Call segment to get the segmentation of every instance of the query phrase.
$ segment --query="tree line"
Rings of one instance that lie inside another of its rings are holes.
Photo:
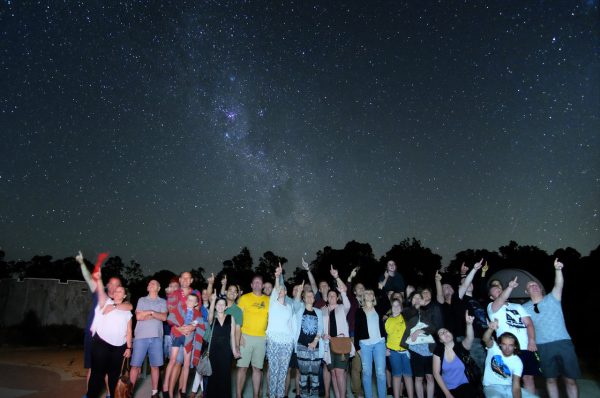
[[[316,280],[330,280],[330,266],[337,268],[342,279],[346,280],[353,269],[359,267],[356,279],[368,287],[376,287],[378,277],[384,272],[387,261],[393,259],[408,285],[433,287],[434,275],[439,270],[448,274],[458,275],[462,262],[471,265],[483,258],[489,263],[488,277],[501,269],[514,268],[524,269],[540,280],[547,292],[551,290],[554,282],[553,260],[558,257],[565,265],[565,290],[563,296],[563,304],[566,321],[579,352],[586,357],[593,358],[600,355],[600,345],[588,343],[595,341],[589,323],[589,314],[584,318],[579,311],[584,306],[592,306],[596,303],[591,293],[597,288],[600,264],[600,245],[584,257],[575,249],[570,247],[557,249],[551,254],[535,246],[521,245],[513,241],[495,251],[484,249],[470,249],[458,252],[446,267],[442,267],[442,258],[415,238],[406,238],[390,248],[382,257],[376,258],[370,244],[350,241],[341,250],[327,246],[316,252],[314,259],[306,259]],[[223,262],[222,268],[215,276],[215,288],[219,290],[222,277],[226,275],[229,284],[237,284],[247,293],[253,274],[260,274],[267,280],[272,280],[275,269],[280,262],[287,269],[286,282],[292,285],[307,281],[306,272],[300,265],[302,259],[295,259],[291,265],[286,266],[289,260],[269,250],[260,256],[256,265],[249,249],[244,246],[237,255]],[[35,256],[29,261],[7,261],[5,252],[0,249],[0,278],[53,278],[62,280],[82,280],[80,268],[73,257],[53,260],[52,255]],[[121,277],[129,291],[134,306],[138,298],[145,295],[148,280],[156,279],[164,288],[176,274],[170,270],[164,269],[149,275],[145,275],[140,264],[134,260],[125,263],[118,255],[108,258],[102,269],[102,275],[105,281],[114,276]],[[206,286],[207,271],[200,266],[190,270],[194,279],[193,287],[199,289]],[[88,258],[88,268],[93,268],[94,258]],[[480,298],[486,300],[485,291]]]

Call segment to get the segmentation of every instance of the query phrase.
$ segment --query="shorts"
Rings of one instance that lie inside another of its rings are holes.
[[[538,345],[538,350],[542,374],[546,378],[557,378],[561,375],[568,378],[573,379],[582,378],[577,356],[575,352],[574,346],[571,340],[566,339]]]
[[[185,344],[185,336],[179,336],[177,337],[173,337],[172,342],[172,347],[183,347]]]
[[[396,351],[390,349],[390,354],[389,359],[391,367],[391,372],[393,376],[403,376],[412,377],[412,370],[410,362],[411,355],[408,350],[402,351]]]
[[[522,375],[525,376],[541,376],[540,363],[537,357],[537,353],[531,351],[525,350],[521,350],[518,355],[521,360],[523,364],[523,371]]]
[[[433,360],[433,356],[423,356],[414,352],[410,352],[410,363],[413,374],[413,376],[418,377],[423,377],[427,374],[433,375],[432,366]]]
[[[161,367],[164,363],[162,348],[162,337],[154,337],[152,338],[148,338],[134,339],[133,344],[133,349],[131,359],[131,366],[136,367],[141,367],[147,354],[149,358],[150,367]]]
[[[251,364],[253,368],[262,369],[263,367],[266,351],[266,336],[253,336],[242,334],[242,338],[244,339],[244,345],[240,347],[240,352],[241,356],[237,363],[237,367],[248,368]]]
[[[163,350],[164,354],[163,354],[165,358],[169,358],[170,356],[170,350],[172,346],[172,336],[170,335],[165,335],[164,337]]]
[[[185,340],[185,336],[174,337],[172,336],[172,343],[171,348],[179,348],[177,353],[176,362],[182,364],[184,363]],[[170,358],[170,353],[169,356]]]
[[[348,367],[348,363],[350,358],[349,354],[337,354],[332,352],[331,354],[330,352],[331,358],[331,363],[327,365],[328,370],[338,369],[342,369],[346,370]]]

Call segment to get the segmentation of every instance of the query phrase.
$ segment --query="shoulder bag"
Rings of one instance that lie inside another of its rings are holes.
[[[124,358],[122,364],[121,372],[115,388],[114,394],[114,398],[133,398],[133,386],[130,380],[129,371],[129,358]]]

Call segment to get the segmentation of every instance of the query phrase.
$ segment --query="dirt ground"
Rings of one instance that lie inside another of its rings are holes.
[[[47,347],[40,348],[24,347],[0,347],[0,395],[4,398],[11,398],[22,397],[26,398],[49,397],[80,398],[85,394],[86,372],[83,368],[83,348]]]

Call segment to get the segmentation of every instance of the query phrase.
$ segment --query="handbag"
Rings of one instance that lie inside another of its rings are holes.
[[[200,359],[196,370],[199,375],[204,376],[211,376],[212,374],[212,368],[210,360],[208,353],[202,355]]]
[[[352,347],[352,341],[350,337],[340,337],[341,335],[336,337],[330,337],[330,348],[333,353],[342,355],[342,360],[344,360],[346,355],[351,353]]]
[[[114,394],[114,398],[133,398],[133,386],[130,380],[129,371],[129,358],[124,358],[122,363],[121,372],[115,388]]]
[[[213,322],[205,333],[205,338],[208,334],[208,344],[207,349],[203,352],[201,356],[198,364],[196,368],[197,373],[202,376],[212,376],[212,367],[209,356],[210,349],[210,345],[212,340],[212,330],[214,323],[214,319]]]

